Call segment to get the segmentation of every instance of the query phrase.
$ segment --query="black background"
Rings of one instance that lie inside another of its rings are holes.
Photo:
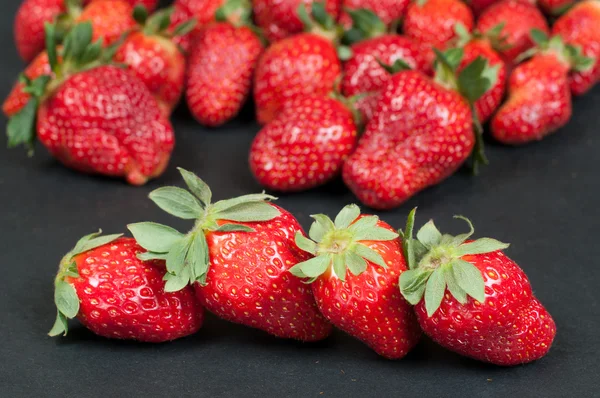
[[[75,323],[68,337],[52,339],[46,335],[54,320],[53,277],[60,258],[80,237],[101,227],[106,233],[123,232],[127,223],[148,220],[162,221],[183,229],[190,226],[165,215],[145,197],[151,190],[165,184],[180,184],[175,165],[195,171],[211,185],[217,199],[260,191],[247,168],[247,150],[257,129],[250,106],[237,120],[220,129],[208,130],[195,123],[183,105],[174,116],[178,143],[165,176],[142,188],[129,187],[122,181],[82,175],[62,167],[39,146],[34,158],[28,159],[23,150],[8,150],[0,144],[0,267],[0,397],[32,396],[216,396],[459,396],[490,397],[497,396],[590,397],[599,395],[600,316],[599,305],[600,270],[598,232],[600,182],[598,176],[600,93],[600,87],[575,102],[573,119],[565,129],[539,143],[516,149],[488,143],[491,165],[476,179],[462,171],[440,185],[425,191],[395,211],[379,214],[394,226],[401,227],[410,208],[419,205],[418,225],[433,217],[442,231],[457,232],[466,226],[451,219],[454,214],[465,214],[473,220],[478,236],[492,236],[513,244],[506,252],[526,270],[535,292],[557,321],[558,335],[548,356],[533,364],[511,368],[499,368],[460,357],[425,340],[400,362],[381,359],[360,343],[338,331],[323,343],[307,344],[275,339],[261,332],[225,322],[209,315],[203,329],[194,336],[168,344],[148,345],[99,338]],[[339,180],[327,187],[302,194],[282,196],[278,203],[295,214],[306,228],[310,222],[309,214],[325,212],[333,216],[342,206],[355,200]],[[19,1],[2,1],[0,45],[2,49],[0,94],[4,97],[23,66],[16,53],[12,37],[12,21]]]

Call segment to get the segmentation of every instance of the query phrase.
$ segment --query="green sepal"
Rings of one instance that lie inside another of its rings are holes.
[[[201,179],[193,173],[182,168],[178,168],[178,169],[184,180],[190,192],[196,196],[204,205],[205,207],[211,204],[212,197],[212,193],[209,186]]]
[[[425,306],[427,314],[430,317],[437,311],[443,299],[446,288],[446,282],[444,272],[444,268],[441,267],[436,269],[430,274],[425,287],[424,300],[425,298]]]
[[[60,335],[66,336],[68,331],[68,321],[65,315],[61,313],[61,312],[57,310],[57,316],[54,324],[48,334],[49,336],[54,337]]]
[[[161,260],[166,261],[168,254],[169,253],[160,253],[146,252],[142,252],[137,255],[137,258],[142,261],[144,261]]]
[[[202,203],[193,195],[188,191],[178,187],[163,187],[153,191],[149,194],[149,198],[160,208],[173,216],[184,219],[196,219],[202,216],[205,209]]]
[[[457,281],[455,277],[453,268],[444,268],[446,285],[450,293],[459,303],[463,305],[467,303],[467,293],[459,286]]]
[[[241,26],[247,26],[252,24],[252,6],[249,0],[226,0],[220,8],[218,8],[215,14],[215,20],[222,22],[228,22],[233,25],[238,27]]]
[[[383,258],[379,253],[363,244],[359,243],[352,250],[359,256],[365,259],[384,268],[388,268],[388,267]]]
[[[481,238],[472,242],[462,244],[458,247],[457,252],[460,256],[481,254],[493,252],[500,250],[504,250],[510,246],[510,244],[504,243],[494,239],[488,238]]]
[[[150,222],[140,222],[142,223],[129,224],[127,227],[139,245],[150,252],[161,253],[168,253],[174,244],[184,237],[183,234],[172,228],[161,224]]]
[[[313,255],[316,255],[317,251],[317,244],[313,241],[307,238],[302,232],[298,231],[297,230],[295,237],[295,242],[298,248]]]
[[[325,6],[325,2],[317,2],[312,2],[311,13],[312,17],[314,21],[318,23],[324,29],[329,31],[335,28],[336,24],[335,20],[327,11]]]
[[[379,17],[372,11],[368,9],[357,9],[355,10],[346,8],[345,10],[352,20],[352,27],[343,34],[342,41],[344,44],[350,45],[363,40],[380,36],[387,32],[387,27]]]
[[[20,145],[24,145],[29,156],[32,157],[36,139],[35,126],[36,128],[37,114],[40,100],[33,96],[20,111],[9,119],[7,126],[8,148],[13,148]]]
[[[192,18],[179,24],[174,27],[172,34],[173,37],[184,36],[189,33],[193,31],[198,24],[198,22],[196,18]]]
[[[431,270],[415,269],[409,270],[402,273],[399,279],[399,287],[403,295],[410,304],[415,305],[419,303],[422,300],[428,278],[432,271]]]
[[[347,61],[351,59],[353,55],[353,51],[351,47],[345,45],[341,45],[337,47],[337,52],[338,58],[342,61]]]
[[[543,31],[539,29],[535,28],[530,30],[530,37],[535,44],[540,47],[545,46],[549,41],[549,36]]]
[[[345,251],[345,261],[348,269],[351,273],[355,275],[359,275],[363,273],[367,268],[367,263],[364,258],[359,255],[355,252],[351,250]]]
[[[320,242],[326,234],[335,229],[335,225],[330,218],[323,214],[317,214],[310,216],[315,220],[311,226],[309,230],[309,235],[312,240],[316,242]]]
[[[78,241],[73,249],[69,253],[71,258],[76,255],[84,253],[91,250],[109,243],[123,236],[123,234],[101,235],[103,230],[99,230],[99,231],[85,236]]]
[[[442,235],[435,225],[433,220],[428,221],[417,233],[417,240],[427,248],[430,249],[438,245],[441,241]]]
[[[334,223],[334,227],[338,229],[345,229],[349,227],[352,223],[354,221],[360,216],[360,209],[356,204],[352,204],[343,208],[338,214],[335,218]]]
[[[150,16],[146,16],[146,19],[143,24],[143,30],[146,35],[163,35],[171,23],[171,18],[174,11],[174,7],[172,6],[163,9],[156,12]]]
[[[47,52],[48,60],[51,70],[55,73],[57,72],[58,64],[58,60],[56,38],[56,25],[46,22],[44,24],[45,40],[45,44]]]
[[[145,25],[149,15],[148,10],[145,6],[139,4],[134,7],[133,14],[133,19],[140,25]]]
[[[467,294],[482,303],[485,301],[485,284],[482,273],[472,264],[461,259],[456,259],[450,264],[454,278],[460,288]]]
[[[324,255],[319,255],[303,262],[297,264],[290,268],[289,272],[290,271],[293,275],[303,277],[315,278],[321,275],[326,272],[332,261],[331,254],[322,254]]]
[[[387,72],[392,75],[402,71],[410,70],[414,69],[411,66],[401,59],[399,59],[395,60],[393,64],[387,64],[383,62],[379,59],[377,59],[378,64]]]
[[[223,232],[227,233],[234,232],[255,232],[255,229],[252,228],[244,225],[228,223],[226,224],[221,225],[216,229],[213,231],[218,232]]]

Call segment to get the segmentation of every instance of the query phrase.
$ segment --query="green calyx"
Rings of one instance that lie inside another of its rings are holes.
[[[352,24],[351,28],[345,31],[341,40],[346,45],[350,45],[364,40],[381,36],[387,33],[388,29],[384,22],[372,11],[367,9],[359,9],[355,10],[346,8],[345,10],[352,20]]]
[[[178,218],[196,221],[193,229],[185,234],[165,225],[149,222],[130,224],[128,228],[140,246],[149,251],[138,256],[142,261],[155,260],[165,260],[167,269],[165,291],[170,292],[178,291],[195,282],[205,283],[210,261],[206,233],[211,232],[239,232],[252,233],[254,229],[238,223],[245,222],[259,222],[272,220],[281,214],[278,209],[267,202],[277,198],[264,194],[252,194],[212,203],[212,192],[205,182],[189,171],[178,168],[189,190],[176,187],[164,187],[151,192],[149,197],[161,209]]]
[[[481,272],[471,263],[462,258],[465,256],[483,254],[505,249],[510,245],[490,238],[483,238],[467,242],[474,232],[473,224],[466,218],[461,216],[454,216],[466,222],[469,227],[469,232],[455,236],[441,233],[432,221],[427,222],[417,233],[415,240],[413,234],[416,208],[410,212],[407,222],[406,229],[398,232],[403,236],[403,250],[409,269],[401,275],[399,282],[401,293],[410,304],[417,305],[424,297],[426,310],[429,318],[435,313],[441,304],[446,290],[461,304],[466,304],[469,296],[481,303],[485,302],[484,281]]]
[[[168,38],[185,35],[193,30],[197,24],[196,18],[192,18],[179,24],[172,29],[174,30],[169,30],[171,23],[171,18],[174,11],[174,7],[167,7],[149,16],[148,10],[142,5],[137,5],[134,9],[133,14],[133,18],[140,26],[143,33],[148,36],[160,36]]]
[[[252,3],[248,0],[227,0],[216,12],[215,19],[220,22],[227,22],[237,27],[244,26],[252,26]]]
[[[335,19],[328,13],[324,2],[313,2],[309,13],[307,5],[302,1],[297,10],[297,14],[304,26],[305,31],[319,35],[326,38],[336,45],[338,50],[338,54],[341,60],[346,60],[350,58],[352,54],[351,49],[345,45],[339,45],[344,32],[343,27],[337,23]]]
[[[311,283],[330,269],[337,278],[344,281],[348,270],[355,275],[359,275],[366,270],[369,262],[387,268],[385,261],[381,255],[363,243],[367,241],[386,241],[396,239],[399,235],[385,228],[377,226],[379,220],[378,216],[366,216],[360,217],[360,208],[355,205],[348,205],[337,215],[334,222],[324,214],[312,215],[314,221],[309,231],[310,240],[299,231],[296,235],[295,239],[297,247],[315,256],[309,260],[295,265],[288,271],[299,278],[308,278],[307,283]]]
[[[57,316],[54,325],[48,334],[51,336],[66,335],[68,331],[68,320],[77,316],[80,306],[79,299],[73,286],[64,279],[68,278],[80,278],[74,257],[88,251],[109,243],[119,238],[123,234],[118,234],[102,236],[102,230],[85,236],[78,241],[74,248],[65,255],[61,261],[58,274],[55,279],[55,288],[54,299],[57,310]]]

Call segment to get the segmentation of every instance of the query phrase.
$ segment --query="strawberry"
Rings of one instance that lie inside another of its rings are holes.
[[[329,98],[315,95],[308,95],[295,98],[287,104],[278,116],[257,134],[250,149],[250,167],[258,182],[269,189],[288,192],[310,189],[328,182],[340,173],[343,163],[356,146],[358,135],[352,112],[342,99]]]
[[[114,61],[126,65],[130,71],[139,79],[144,82],[163,110],[166,116],[170,115],[177,104],[183,92],[185,79],[186,61],[185,57],[172,40],[174,36],[185,34],[193,29],[195,21],[191,20],[183,23],[176,28],[173,34],[166,32],[174,8],[169,8],[158,12],[149,18],[146,9],[139,5],[134,12],[134,17],[140,25],[140,30],[129,34],[115,54]]]
[[[600,79],[600,36],[600,2],[593,0],[588,0],[577,4],[564,15],[557,20],[553,27],[552,31],[554,35],[560,35],[566,43],[581,47],[582,51],[585,56],[597,59],[592,68],[585,71],[573,71],[569,77],[571,90],[574,95],[582,95],[591,89]]]
[[[445,179],[461,166],[473,152],[474,172],[478,163],[486,163],[481,141],[481,128],[474,114],[474,104],[487,90],[495,85],[497,69],[489,67],[484,58],[479,57],[459,72],[457,70],[463,56],[463,49],[452,49],[443,54],[438,53],[437,71],[435,81],[418,71],[406,71],[393,75],[382,89],[374,116],[369,122],[356,150],[345,163],[343,170],[344,181],[362,203],[377,209],[390,209],[398,206],[418,192]]]
[[[66,12],[65,0],[24,0],[17,11],[14,24],[14,33],[15,41],[18,52],[22,59],[28,62],[32,61],[38,54],[44,50],[45,43],[44,22],[54,23],[58,17]]]
[[[23,144],[31,149],[36,137],[59,161],[72,168],[84,172],[125,177],[131,184],[140,185],[162,173],[168,162],[174,143],[173,130],[168,120],[162,114],[156,101],[143,83],[124,69],[108,65],[102,65],[104,59],[113,55],[102,51],[101,39],[91,44],[92,28],[90,23],[82,23],[74,27],[65,39],[65,43],[60,62],[53,40],[55,36],[51,25],[47,26],[48,47],[47,52],[54,78],[44,75],[34,80],[24,79],[27,84],[24,90],[32,96],[22,110],[10,119],[7,129],[10,147]]]
[[[135,27],[136,23],[133,17],[133,9],[130,4],[123,0],[95,0],[85,7],[76,19],[75,23],[86,22],[90,22],[93,27],[93,41],[103,38],[103,46],[110,46],[119,40],[123,34],[127,33]]]
[[[456,36],[454,26],[460,23],[470,32],[473,28],[474,20],[472,13],[466,4],[459,0],[417,0],[409,4],[403,24],[403,31],[405,35],[421,43],[426,44],[439,49],[445,49]]]
[[[320,311],[334,325],[365,343],[378,354],[389,359],[401,359],[419,342],[421,333],[411,308],[398,291],[398,279],[407,269],[397,234],[391,227],[376,216],[361,215],[357,205],[348,205],[338,214],[334,221],[322,214],[312,216],[315,220],[310,230],[310,240],[301,233],[296,233],[296,245],[313,257],[292,267],[289,272],[300,278],[307,279],[312,285],[312,290]]]
[[[563,14],[573,6],[577,1],[575,0],[538,0],[537,3],[540,8],[547,14],[553,16],[559,16]]]
[[[513,64],[518,56],[525,51],[533,47],[535,44],[530,37],[530,30],[537,29],[549,35],[549,28],[546,19],[536,6],[519,0],[503,0],[487,8],[478,19],[476,28],[481,34],[486,35],[492,40],[496,48],[500,53],[508,64]]]
[[[337,52],[336,45],[329,39],[319,34],[310,32],[293,36],[277,42],[269,47],[260,58],[255,75],[254,90],[254,97],[256,105],[258,123],[265,124],[274,119],[286,102],[293,100],[296,96],[310,94],[325,96],[332,92],[336,81],[341,75],[341,65]],[[335,22],[325,11],[321,3],[313,3],[313,16],[318,24],[313,24],[305,11],[304,7],[299,7],[299,12],[303,17],[308,29],[320,30],[325,35],[332,35],[331,30],[335,29]]]
[[[194,17],[197,22],[195,29],[184,35],[179,35],[174,38],[175,43],[178,44],[185,53],[189,52],[191,46],[197,35],[207,26],[215,21],[216,12],[227,2],[245,3],[250,0],[175,0],[173,5],[174,9],[171,27],[172,31],[177,26]]]
[[[404,297],[413,305],[420,326],[427,335],[443,347],[468,357],[502,366],[511,366],[534,361],[546,355],[552,344],[556,331],[555,323],[548,312],[533,294],[530,283],[522,269],[501,251],[510,245],[488,238],[470,240],[474,232],[471,222],[462,216],[455,217],[467,222],[470,229],[468,233],[455,236],[440,233],[431,220],[417,232],[417,239],[412,239],[415,209],[409,216],[404,238],[404,251],[410,269],[400,276],[400,289]]]
[[[156,9],[158,5],[158,0],[124,0],[128,3],[133,7],[138,6],[142,6],[149,11],[152,11]],[[105,1],[103,0],[91,0],[94,1]]]
[[[410,0],[343,0],[343,10],[338,20],[344,27],[351,27],[352,23],[352,18],[349,12],[364,9],[371,11],[380,18],[387,27],[393,27],[394,24],[399,22],[404,16]]]
[[[306,260],[309,256],[297,248],[294,242],[294,235],[303,230],[298,222],[288,211],[264,201],[276,198],[262,194],[257,194],[211,203],[212,194],[208,186],[191,172],[179,169],[190,191],[175,187],[163,187],[151,193],[150,197],[160,208],[177,217],[185,219],[195,219],[195,226],[188,234],[182,234],[169,227],[154,223],[141,223],[129,225],[129,229],[140,245],[150,251],[146,258],[166,259],[168,273],[165,291],[175,291],[186,288],[187,284],[193,284],[199,301],[206,309],[227,320],[262,330],[281,338],[289,338],[304,341],[318,341],[328,336],[332,328],[319,312],[309,287],[289,274],[288,270],[297,263]]]
[[[245,20],[236,25],[225,22],[216,23],[209,26],[199,33],[190,53],[187,77],[187,103],[192,114],[201,124],[213,127],[222,125],[236,116],[250,95],[252,81],[259,57],[263,50],[263,44],[260,37],[253,31],[250,21]]]
[[[203,310],[195,298],[193,289],[189,287],[178,292],[168,293],[164,291],[165,262],[160,260],[142,261],[145,252],[132,238],[122,238],[118,235],[100,236],[100,232],[83,237],[76,245],[61,261],[59,271],[55,281],[55,302],[57,309],[57,318],[49,336],[66,335],[68,330],[68,319],[77,317],[83,325],[96,334],[108,338],[125,339],[156,343],[173,340],[190,335],[198,331],[202,325],[204,315]]]
[[[515,68],[510,77],[508,85],[508,99],[501,107],[492,120],[491,125],[492,134],[498,141],[508,144],[517,145],[539,140],[567,124],[572,114],[572,104],[568,81],[569,70],[587,70],[593,65],[593,60],[582,56],[579,50],[563,43],[559,35],[549,40],[543,32],[534,30],[532,35],[539,44],[540,49],[531,59]]]
[[[303,22],[299,17],[297,12],[301,4],[305,5],[305,10],[309,10],[311,5],[318,3],[313,0],[252,0],[254,14],[257,25],[262,29],[267,39],[272,42],[278,41],[295,34],[303,31]],[[324,0],[319,4],[324,5],[326,11],[336,20],[341,10],[341,4],[342,0]]]

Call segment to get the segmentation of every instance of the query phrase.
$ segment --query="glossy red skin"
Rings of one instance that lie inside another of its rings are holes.
[[[130,34],[115,54],[114,61],[128,66],[129,71],[144,83],[155,97],[167,116],[169,116],[179,101],[183,92],[185,81],[186,60],[184,55],[170,39],[157,36],[149,36],[140,31]]]
[[[471,112],[468,104],[458,93],[442,87],[420,72],[406,71],[393,76],[381,91],[379,104],[361,139],[357,148],[344,165],[343,176],[345,182],[363,204],[381,210],[395,208],[423,189],[440,182],[455,172],[469,156],[475,144]]]
[[[68,167],[84,172],[116,177],[125,177],[130,184],[140,185],[162,173],[167,164],[174,145],[174,136],[171,124],[161,111],[156,101],[143,83],[124,69],[113,66],[104,66],[76,74],[69,78],[53,92],[42,104],[38,112],[37,129],[39,141],[48,149],[50,153]]]
[[[257,118],[259,123],[266,124],[274,119],[286,102],[293,100],[296,96],[312,94],[325,96],[333,91],[335,84],[341,73],[341,64],[338,58],[336,49],[330,41],[316,34],[304,33],[282,40],[270,46],[261,57],[256,71],[254,89],[254,97],[257,109]]]
[[[508,88],[508,98],[493,118],[491,124],[492,135],[499,141],[506,144],[518,145],[542,139],[547,135],[554,132],[563,126],[570,120],[572,113],[572,104],[568,81],[568,66],[552,54],[539,54],[515,68],[510,77]]]
[[[577,2],[577,0],[537,0],[538,5],[546,14],[555,16],[563,13]]]
[[[399,276],[408,269],[402,253],[399,239],[389,241],[362,241],[361,243],[374,250],[382,256],[388,267],[387,269],[368,261],[366,271],[358,276],[346,271],[346,281],[342,281],[330,270],[311,285],[320,312],[335,326],[365,343],[378,354],[389,359],[399,359],[405,356],[418,342],[421,336],[421,332],[410,304],[402,296],[398,287]],[[379,221],[377,226],[396,232],[386,222]]]
[[[565,42],[580,47],[585,56],[597,58],[594,65],[591,69],[582,72],[572,71],[569,77],[571,90],[574,95],[583,95],[593,87],[600,79],[600,2],[593,0],[588,0],[577,4],[563,16],[557,20],[553,27],[552,34],[559,34]]]
[[[439,49],[445,49],[456,36],[454,29],[455,25],[460,22],[464,25],[469,32],[474,28],[474,18],[472,12],[465,3],[460,0],[426,0],[425,4],[421,6],[415,1],[409,5],[402,25],[404,34],[420,43],[426,44]]]
[[[297,15],[297,10],[302,2],[307,5],[307,11],[315,0],[252,0],[253,9],[255,21],[258,27],[262,29],[267,39],[271,42],[275,42],[305,30],[303,24]],[[341,10],[341,6],[342,0],[324,0],[326,9],[330,16],[336,20]]]
[[[469,296],[466,304],[462,305],[447,291],[438,310],[429,318],[425,309],[424,299],[414,307],[421,327],[426,334],[436,342],[446,348],[465,356],[503,366],[510,366],[530,362],[541,358],[549,351],[556,333],[556,326],[551,316],[539,301],[534,297],[528,278],[519,266],[501,252],[496,252],[471,256],[464,256],[463,260],[470,262],[480,270],[485,282],[485,300],[482,304]]]
[[[44,22],[54,22],[57,17],[65,11],[64,0],[24,0],[17,11],[14,24],[14,34],[16,47],[19,54],[24,61],[29,62],[33,60],[37,55],[45,49],[45,41]]]
[[[296,219],[286,211],[274,205],[282,214],[269,222],[239,223],[253,228],[256,232],[208,233],[207,238],[210,254],[210,265],[205,286],[195,285],[198,299],[208,310],[226,320],[262,330],[281,338],[287,338],[305,341],[317,341],[326,338],[333,328],[319,312],[313,297],[310,286],[293,276],[288,270],[297,263],[307,260],[309,255],[297,248],[294,242],[295,233],[303,230]]]
[[[352,27],[352,20],[349,14],[344,11],[348,9],[354,10],[363,9],[368,9],[375,13],[389,28],[394,22],[401,20],[404,16],[410,0],[343,0],[343,8],[338,21],[345,27]]]
[[[503,60],[496,51],[495,52],[487,40],[473,40],[464,46],[464,55],[458,70],[461,70],[480,56],[484,58],[488,61],[488,65],[493,66],[499,65],[497,76],[497,80],[495,84],[475,102],[475,108],[477,116],[481,123],[485,123],[501,105],[505,92],[507,77],[506,65]]]
[[[99,247],[74,257],[80,278],[67,277],[65,281],[74,287],[80,302],[80,310],[77,317],[83,325],[96,334],[108,338],[133,340],[156,343],[173,340],[193,334],[201,328],[204,316],[204,311],[197,301],[192,287],[187,287],[176,293],[165,293],[163,278],[166,272],[164,261],[153,261],[143,262],[136,257],[137,253],[146,252],[131,238],[120,238],[112,243]]]
[[[120,39],[123,34],[135,28],[137,24],[133,18],[133,8],[127,1],[121,0],[104,0],[100,1],[96,0],[85,7],[83,11],[77,19],[77,22],[81,22],[90,21],[93,27],[93,41],[102,38],[104,46],[108,46]]]
[[[511,47],[499,52],[508,64],[515,64],[515,58],[525,51],[531,48],[535,45],[530,36],[531,29],[538,29],[548,34],[550,31],[546,19],[539,9],[534,5],[518,0],[505,0],[494,4],[488,8],[480,17],[477,22],[477,31],[485,33],[492,29],[501,23],[505,24],[500,36],[506,36],[506,44]]]
[[[225,2],[225,0],[177,0],[173,3],[174,9],[171,19],[171,29],[187,21],[192,18],[196,18],[197,23],[193,31],[183,36],[178,36],[174,38],[174,42],[186,53],[188,53],[196,37],[206,26],[215,21],[215,13]]]
[[[378,102],[378,93],[392,75],[379,64],[378,60],[386,64],[391,65],[399,59],[403,61],[414,69],[429,75],[433,72],[427,54],[428,49],[408,37],[389,34],[359,42],[352,46],[353,56],[343,65],[343,77],[341,83],[341,91],[346,96],[353,96],[361,94],[372,93],[356,102],[356,107],[363,115],[366,122],[371,119]]]
[[[187,77],[187,89],[186,93],[188,106],[193,116],[203,125],[214,127],[224,124],[236,116],[250,95],[252,81],[263,46],[260,40],[252,30],[247,27],[241,27],[237,28],[228,23],[218,23],[210,26],[200,33],[190,53]]]
[[[352,112],[338,100],[326,97],[310,96],[299,97],[288,103],[278,117],[263,128],[254,139],[250,152],[250,169],[260,184],[268,189],[287,192],[307,190],[324,184],[338,175],[344,162],[356,146],[358,135]]]
[[[474,15],[477,19],[482,13],[482,12],[494,4],[495,4],[504,0],[470,0],[466,2],[470,7]],[[536,5],[536,1],[541,4],[543,1],[533,0],[518,0],[524,3],[533,4],[531,5]],[[560,0],[558,1],[564,1]]]

